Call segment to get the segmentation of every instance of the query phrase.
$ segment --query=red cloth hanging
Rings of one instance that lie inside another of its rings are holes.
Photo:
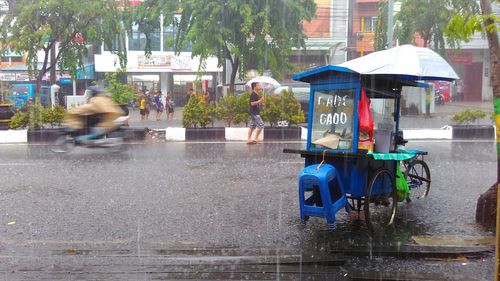
[[[370,103],[371,103],[370,99],[366,96],[366,92],[365,88],[361,88],[361,91],[360,100],[358,104],[359,129],[359,133],[364,132],[369,134],[369,140],[373,142],[374,124],[373,117],[370,108]]]

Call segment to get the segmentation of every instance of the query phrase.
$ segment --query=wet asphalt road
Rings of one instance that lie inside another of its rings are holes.
[[[44,145],[0,145],[0,277],[6,280],[25,279],[65,280],[70,276],[86,279],[101,279],[150,280],[168,274],[169,278],[230,279],[277,279],[280,275],[257,275],[263,272],[286,272],[287,261],[295,265],[297,260],[314,255],[335,258],[339,249],[365,249],[395,245],[414,244],[411,237],[417,235],[449,235],[464,236],[493,235],[474,225],[476,199],[495,182],[496,157],[494,142],[435,142],[413,142],[409,147],[429,151],[428,161],[433,180],[429,197],[418,202],[398,205],[397,228],[383,237],[370,238],[364,225],[347,220],[345,211],[337,214],[338,230],[330,231],[323,220],[313,218],[304,226],[300,223],[297,200],[297,178],[304,161],[297,155],[281,153],[284,148],[302,148],[304,143],[269,143],[249,146],[243,143],[165,143],[130,145],[125,153],[114,154],[98,149],[77,149],[68,154],[54,154]],[[332,272],[325,280],[362,272],[436,273],[457,280],[490,280],[493,273],[493,253],[469,259],[402,259],[381,256],[341,258],[343,268],[314,267],[314,274]],[[229,262],[232,267],[210,269],[215,272],[234,271],[241,275],[200,275],[207,267],[193,268],[206,262],[219,265]],[[243,260],[269,268],[248,270],[236,270]],[[307,264],[300,263],[300,272],[306,272]],[[287,279],[296,279],[298,275],[291,274]],[[323,275],[309,275],[321,280]]]

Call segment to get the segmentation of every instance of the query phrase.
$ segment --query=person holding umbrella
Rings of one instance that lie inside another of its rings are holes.
[[[247,144],[257,144],[261,132],[264,126],[264,124],[260,115],[260,105],[264,105],[265,101],[264,102],[264,97],[260,97],[258,93],[259,93],[261,89],[258,82],[252,82],[251,84],[252,92],[250,96],[250,115],[251,119],[250,121],[247,142]],[[252,140],[252,135],[256,128],[256,132],[254,140]]]

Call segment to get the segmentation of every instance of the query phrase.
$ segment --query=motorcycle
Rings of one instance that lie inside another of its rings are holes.
[[[129,138],[128,131],[128,116],[121,116],[114,121],[116,127],[107,133],[90,140],[84,141],[78,141],[78,137],[86,134],[85,130],[74,130],[67,128],[60,132],[60,136],[56,140],[50,149],[52,152],[59,153],[66,153],[78,146],[88,148],[103,148],[111,152],[119,152],[125,150],[125,141]]]
[[[435,93],[435,98],[434,96],[435,102],[435,104],[438,105],[444,105],[445,103],[444,97],[442,93],[440,92],[442,91],[437,90]]]

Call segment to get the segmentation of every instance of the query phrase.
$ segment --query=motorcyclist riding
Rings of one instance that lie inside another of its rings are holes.
[[[89,95],[87,103],[81,106],[73,108],[69,110],[64,122],[70,130],[80,130],[79,135],[75,139],[76,142],[87,143],[117,128],[119,126],[112,121],[125,114],[124,113],[119,106],[114,105],[111,99],[106,96],[104,92],[92,89]]]

